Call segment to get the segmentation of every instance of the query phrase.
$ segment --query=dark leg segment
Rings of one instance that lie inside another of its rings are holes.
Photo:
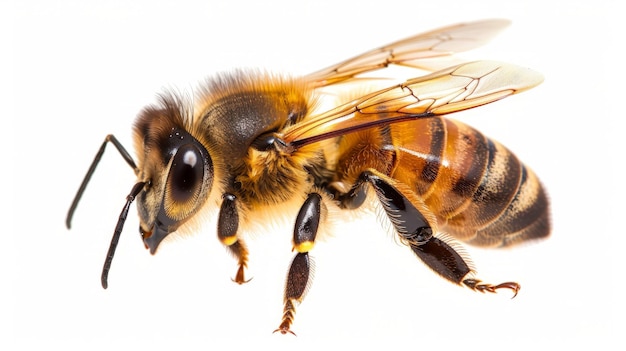
[[[279,331],[283,334],[290,333],[296,335],[289,329],[294,320],[296,306],[302,301],[311,282],[312,276],[312,261],[308,253],[313,247],[322,214],[322,197],[316,193],[311,193],[307,198],[301,208],[296,219],[293,241],[294,249],[298,252],[292,261],[288,275],[285,289],[283,314],[281,323],[279,327],[275,332]]]
[[[283,334],[290,333],[294,335],[296,334],[289,329],[295,317],[295,306],[301,302],[306,292],[307,287],[310,281],[311,267],[311,263],[308,252],[296,254],[290,268],[287,278],[284,300],[284,306],[282,320],[279,328],[274,331],[275,332],[279,331]]]
[[[299,252],[307,252],[312,248],[318,230],[321,213],[321,203],[322,199],[320,195],[316,193],[311,193],[307,198],[301,208],[296,219],[293,241],[294,243],[294,248]]]
[[[514,282],[507,282],[496,285],[482,284],[480,280],[472,278],[465,278],[473,272],[467,261],[448,243],[440,238],[434,237],[432,227],[422,213],[429,213],[428,209],[420,201],[406,186],[387,176],[372,170],[363,172],[359,180],[371,184],[375,191],[394,227],[400,236],[418,257],[434,271],[448,280],[457,284],[462,284],[476,291],[485,292],[495,292],[499,289],[504,288],[512,290],[516,296],[520,288],[519,284]]]
[[[232,194],[226,192],[223,196],[223,201],[220,209],[218,221],[218,236],[221,242],[228,247],[231,252],[237,258],[239,267],[236,276],[233,281],[240,284],[250,281],[245,279],[245,268],[247,267],[248,253],[247,248],[243,242],[237,238],[237,234],[239,221],[239,216],[236,204],[236,197]]]
[[[365,201],[367,197],[367,188],[361,183],[359,183],[358,186],[352,188],[351,191],[345,194],[335,194],[335,197],[339,203],[341,207],[345,209],[355,209],[361,206]]]
[[[459,254],[449,245],[440,239],[434,237],[426,243],[419,245],[410,244],[410,247],[416,255],[438,274],[449,280],[458,284],[471,270],[467,264]]]
[[[370,171],[364,171],[361,177],[363,181],[368,182],[374,187],[375,191],[398,234],[409,243],[413,245],[422,245],[427,243],[433,236],[433,232],[431,226],[422,214],[408,198],[389,182],[390,179],[380,174],[376,174]]]

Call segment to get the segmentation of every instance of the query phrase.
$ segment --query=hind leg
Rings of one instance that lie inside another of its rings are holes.
[[[455,249],[456,243],[450,238],[443,236],[437,237],[433,234],[437,232],[436,221],[434,216],[420,198],[415,195],[408,186],[386,175],[374,170],[367,170],[362,173],[356,185],[343,197],[344,201],[353,201],[362,197],[363,187],[369,184],[374,190],[395,230],[403,242],[427,265],[435,272],[444,278],[456,284],[463,285],[473,290],[481,292],[495,292],[499,289],[510,289],[516,295],[520,288],[520,284],[513,282],[507,282],[495,285],[483,283],[474,277],[469,257],[462,255]]]

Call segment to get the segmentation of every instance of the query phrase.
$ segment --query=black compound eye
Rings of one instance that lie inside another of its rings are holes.
[[[183,205],[199,195],[204,177],[204,170],[205,168],[202,155],[200,151],[197,147],[191,144],[187,144],[180,147],[177,151],[173,159],[168,180],[168,191],[170,199],[175,203]]]

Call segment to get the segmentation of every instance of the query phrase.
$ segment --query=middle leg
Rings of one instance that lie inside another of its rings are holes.
[[[318,231],[319,224],[323,215],[323,209],[322,196],[317,193],[310,193],[301,208],[296,219],[293,237],[293,248],[297,252],[291,264],[287,277],[284,296],[284,305],[281,323],[275,332],[279,331],[283,334],[290,333],[296,335],[290,328],[295,316],[296,306],[301,303],[312,280],[312,260],[309,256],[309,251],[313,248],[315,239]]]

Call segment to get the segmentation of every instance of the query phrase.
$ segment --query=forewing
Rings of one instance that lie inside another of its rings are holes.
[[[319,71],[310,74],[307,78],[315,87],[325,86],[345,81],[363,73],[383,68],[391,64],[413,64],[422,59],[451,55],[456,52],[463,52],[480,46],[488,41],[508,25],[509,21],[501,19],[492,19],[465,23],[445,27],[404,39],[370,51]]]
[[[303,145],[375,126],[434,116],[443,115],[472,108],[496,101],[505,97],[531,88],[541,83],[543,79],[542,75],[529,69],[510,64],[492,61],[478,61],[462,64],[427,75],[409,80],[405,82],[367,95],[297,124],[286,131],[280,138],[288,145],[297,148]]]

